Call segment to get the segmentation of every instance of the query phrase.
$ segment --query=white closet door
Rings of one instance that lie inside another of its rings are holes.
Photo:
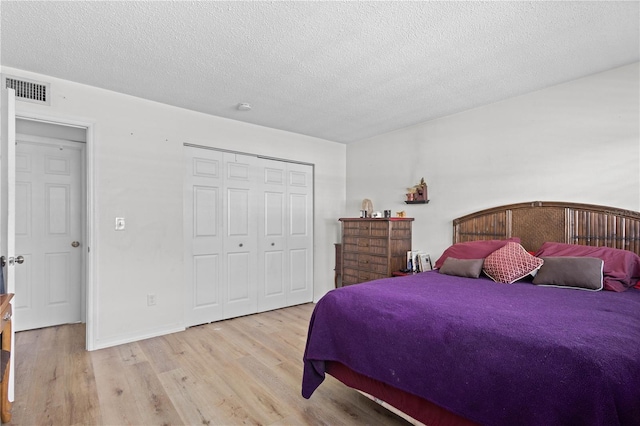
[[[257,193],[256,189],[257,175],[257,157],[228,153],[223,153],[225,170],[224,189],[224,258],[226,271],[224,308],[223,313],[224,318],[230,318],[257,312]]]
[[[191,147],[185,147],[185,187],[184,210],[186,303],[185,326],[191,326],[312,301],[313,297],[313,203],[313,179],[311,166],[257,158],[252,156]]]
[[[286,290],[289,279],[289,261],[287,239],[289,219],[287,197],[287,163],[279,161],[260,159],[259,191],[260,197],[258,233],[258,312],[280,308],[286,306],[287,300]]]
[[[310,302],[313,300],[313,171],[312,166],[292,163],[288,163],[287,168],[287,199],[289,220],[287,233],[289,276],[287,291],[287,306]]]
[[[223,282],[225,282],[223,251],[223,211],[222,207],[223,193],[223,157],[221,152],[190,147],[185,147],[185,170],[184,213],[186,302],[185,323],[186,327],[223,319],[223,302],[225,298]]]

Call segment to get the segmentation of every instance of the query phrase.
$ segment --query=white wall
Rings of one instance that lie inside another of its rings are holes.
[[[90,249],[96,254],[95,307],[97,321],[91,325],[95,334],[95,349],[179,330],[183,325],[184,289],[183,270],[183,142],[314,164],[315,193],[314,296],[316,300],[333,286],[334,248],[338,233],[338,218],[342,214],[345,198],[346,146],[337,143],[207,115],[92,87],[11,68],[3,67],[2,72],[16,76],[51,83],[51,107],[16,101],[17,114],[37,114],[94,122],[94,140],[96,245]],[[119,233],[114,230],[114,217],[125,217],[127,230]],[[157,294],[157,306],[147,307],[146,296],[149,292]]]
[[[452,241],[452,219],[484,208],[525,201],[566,201],[605,205],[640,211],[640,126],[639,63],[623,67],[518,97],[348,145],[347,150],[347,215],[357,215],[363,198],[371,198],[375,210],[406,211],[409,217],[414,217],[413,248],[428,250],[436,259]],[[406,188],[418,183],[422,176],[427,181],[430,203],[425,205],[404,205]]]

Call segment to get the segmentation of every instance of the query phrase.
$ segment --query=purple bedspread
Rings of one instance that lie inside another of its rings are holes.
[[[422,397],[473,421],[487,425],[640,425],[640,290],[633,289],[620,293],[606,291],[596,292],[537,286],[528,283],[498,284],[489,280],[452,277],[434,271],[407,277],[379,280],[329,291],[318,303],[311,319],[304,359],[302,394],[308,399],[324,378],[324,361],[338,361],[359,373]]]

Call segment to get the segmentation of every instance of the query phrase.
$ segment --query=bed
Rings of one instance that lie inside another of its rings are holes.
[[[302,395],[308,399],[328,374],[417,422],[432,425],[484,424],[489,425],[640,425],[640,288],[640,213],[602,206],[555,202],[532,202],[495,207],[453,220],[453,243],[436,262],[436,270],[405,277],[388,278],[332,290],[319,301],[312,315],[304,357]]]

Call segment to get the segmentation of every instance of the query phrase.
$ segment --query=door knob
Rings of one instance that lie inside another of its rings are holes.
[[[79,246],[81,244],[77,241],[73,241],[71,244],[71,246],[75,248]]]
[[[0,265],[3,267],[8,264],[11,266],[12,265],[14,265],[15,261],[16,260],[12,257],[6,258],[8,257],[2,256],[0,258]],[[23,257],[21,256],[20,256],[21,258]],[[21,261],[20,263],[22,263]]]
[[[15,260],[16,263],[20,264],[24,263],[24,259],[25,260],[23,256],[21,255],[20,255],[16,257]]]

